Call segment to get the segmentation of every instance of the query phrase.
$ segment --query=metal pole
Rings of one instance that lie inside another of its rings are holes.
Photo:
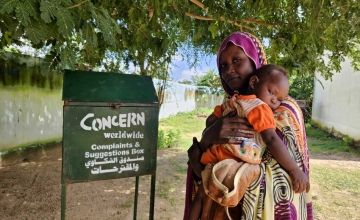
[[[136,176],[135,187],[135,193],[134,204],[134,208],[133,219],[136,220],[137,216],[137,210],[138,194],[139,180],[139,176]]]
[[[155,190],[156,176],[156,172],[153,172],[155,173],[151,175],[151,186],[150,203],[150,212],[149,219],[152,220],[154,219],[154,213],[155,197]]]
[[[65,220],[66,208],[66,185],[62,180],[61,187],[61,220]],[[62,178],[63,180],[63,177]]]
[[[66,185],[64,177],[64,136],[62,139],[62,152],[61,169],[61,220],[65,220],[66,208]],[[65,106],[69,103],[65,100],[64,99],[63,112],[63,118],[64,120],[65,110]],[[63,133],[64,135],[64,124],[62,128]]]

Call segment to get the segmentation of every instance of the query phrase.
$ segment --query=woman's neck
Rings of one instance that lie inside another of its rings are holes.
[[[247,95],[251,95],[255,94],[253,88],[252,90],[249,86],[247,89],[239,90],[234,90],[233,94]]]

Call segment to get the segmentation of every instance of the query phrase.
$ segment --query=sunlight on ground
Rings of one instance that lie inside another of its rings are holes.
[[[348,219],[360,219],[360,212],[356,211],[360,209],[359,197],[360,199],[360,168],[359,153],[352,149],[343,141],[335,138],[321,130],[307,125],[307,131],[309,148],[311,153],[323,159],[311,159],[310,163],[311,169],[311,188],[314,207],[314,213],[315,219],[323,220]],[[161,121],[160,128],[167,130],[177,129],[180,133],[179,142],[181,144],[176,147],[185,150],[191,145],[191,137],[195,136],[199,138],[204,127],[206,117],[199,117],[199,115],[210,114],[211,110],[199,112],[185,113]],[[358,161],[351,161],[353,159]]]
[[[311,188],[314,207],[315,219],[325,219],[329,220],[342,219],[360,219],[360,214],[358,211],[360,207],[359,199],[360,195],[360,177],[359,173],[360,169],[360,161],[332,160],[319,160],[315,159],[310,162],[311,168]]]

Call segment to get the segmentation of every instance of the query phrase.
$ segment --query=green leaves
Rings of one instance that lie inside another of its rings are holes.
[[[59,6],[58,1],[54,0],[55,1],[46,0],[44,0],[40,2],[41,19],[42,19],[47,23],[51,23],[56,17],[57,10]]]
[[[148,0],[125,1],[114,0],[94,1],[72,0],[0,0],[0,28],[3,35],[0,39],[1,47],[20,42],[21,37],[30,40],[33,47],[40,48],[46,43],[52,45],[49,56],[56,56],[60,66],[66,66],[94,68],[102,62],[106,53],[116,54],[118,63],[135,65],[138,73],[161,76],[162,72],[168,72],[168,66],[175,53],[181,47],[193,48],[192,54],[185,56],[190,60],[201,52],[214,53],[223,38],[233,31],[247,31],[268,42],[266,50],[270,63],[278,64],[297,74],[304,73],[311,75],[316,71],[321,71],[325,77],[329,77],[339,69],[341,61],[347,56],[352,57],[354,66],[359,66],[360,58],[358,46],[360,35],[360,2],[351,0],[337,1],[333,0],[317,1],[304,0],[298,1],[266,1],[243,1],[233,0],[221,1],[203,0],[198,2],[183,0]],[[324,62],[323,55],[329,51],[329,62]]]
[[[219,30],[218,24],[217,22],[213,22],[209,27],[210,28],[208,28],[211,33],[212,38],[214,39],[218,34],[218,28]]]
[[[67,36],[71,36],[74,26],[74,20],[73,16],[69,10],[62,7],[58,7],[57,11],[55,13],[56,18],[59,32],[64,35]]]
[[[15,12],[16,19],[17,18],[21,24],[25,26],[30,24],[31,20],[30,21],[30,17],[36,17],[35,1],[31,0],[24,1],[12,0],[0,0],[0,5],[2,5],[1,9],[0,10],[0,14],[12,14]]]
[[[41,41],[46,39],[46,35],[42,30],[41,28],[34,26],[30,26],[25,29],[28,38],[32,43],[37,44],[41,42]]]
[[[209,70],[203,75],[197,75],[193,77],[192,81],[193,81],[195,85],[200,86],[205,86],[210,88],[212,92],[217,92],[221,90],[221,83],[219,75],[214,71],[216,70]]]
[[[116,41],[115,36],[119,30],[120,29],[114,28],[114,23],[111,18],[107,10],[101,7],[99,8],[96,14],[95,12],[92,14],[95,20],[95,22],[97,26],[101,32],[104,39],[106,43],[112,47],[114,47]]]
[[[19,0],[0,0],[1,9],[0,10],[0,14],[9,14],[13,12],[19,3]]]

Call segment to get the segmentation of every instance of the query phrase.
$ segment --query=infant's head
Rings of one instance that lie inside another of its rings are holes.
[[[280,106],[282,100],[283,100],[288,96],[289,88],[289,83],[287,73],[285,69],[279,66],[271,64],[267,64],[269,65],[264,65],[260,68],[255,71],[253,76],[251,77],[249,82],[249,86],[251,90],[257,97],[270,106],[273,110]]]

